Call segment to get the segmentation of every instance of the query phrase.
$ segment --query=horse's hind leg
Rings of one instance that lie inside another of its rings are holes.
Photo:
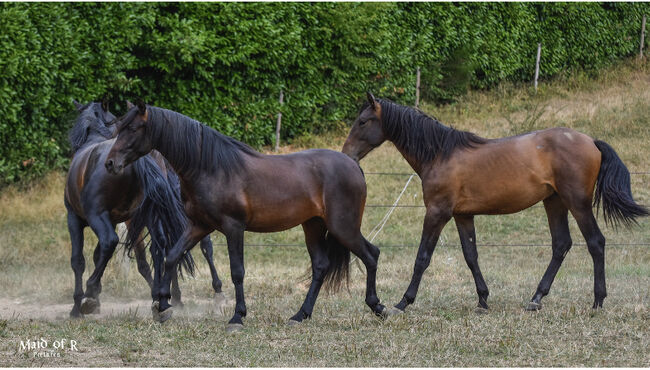
[[[565,257],[571,248],[572,242],[569,230],[568,219],[568,210],[558,195],[554,194],[544,200],[544,205],[547,215],[550,231],[552,238],[552,251],[553,253],[551,261],[545,272],[531,301],[525,309],[529,311],[534,311],[538,310],[542,307],[541,302],[542,298],[548,294],[555,277]]]
[[[74,304],[70,314],[71,317],[81,317],[83,316],[80,310],[80,306],[83,295],[83,284],[82,280],[85,267],[85,261],[83,253],[83,245],[84,241],[83,230],[85,226],[84,221],[72,212],[68,210],[67,219],[68,227],[71,240],[71,264],[75,277],[75,287],[73,296]]]
[[[592,210],[590,201],[587,201],[577,207],[570,209],[585,239],[594,264],[594,295],[595,297],[593,307],[594,309],[602,307],[603,301],[607,294],[606,291],[604,260],[605,239],[598,226]]]
[[[88,217],[88,223],[98,237],[99,243],[99,250],[98,257],[96,262],[95,269],[87,282],[87,288],[81,303],[81,312],[85,314],[92,313],[98,308],[99,304],[98,297],[101,291],[101,279],[108,262],[112,256],[119,241],[119,239],[109,218],[108,212],[104,212],[99,215],[92,215]]]
[[[201,240],[200,244],[200,248],[209,266],[210,271],[212,279],[212,286],[216,294],[222,293],[222,283],[217,273],[213,260],[213,245],[210,239],[209,235]]]
[[[378,260],[380,253],[379,249],[360,235],[364,245],[356,255],[365,265],[367,272],[366,295],[365,302],[376,315],[385,318],[388,314],[385,307],[381,304],[376,291],[376,275]]]
[[[182,302],[181,296],[181,292],[178,281],[178,269],[176,269],[172,271],[171,291],[171,302],[172,306],[179,307],[183,307],[184,305]]]
[[[145,279],[151,289],[153,286],[153,280],[151,274],[151,270],[146,257],[146,248],[142,237],[139,238],[134,247],[133,247],[137,265],[138,270],[141,275]],[[130,221],[126,221],[127,228],[130,228]]]
[[[200,246],[201,250],[209,266],[210,271],[212,279],[212,286],[215,292],[215,302],[218,312],[223,313],[225,308],[226,300],[224,293],[222,291],[222,283],[217,273],[213,260],[213,245],[210,238],[210,235],[208,235],[200,241]]]
[[[327,245],[326,236],[327,230],[322,219],[318,218],[313,218],[302,224],[306,245],[311,259],[312,275],[310,286],[302,306],[298,312],[290,318],[288,324],[291,325],[299,323],[311,317],[314,305],[329,267],[329,261],[327,253]]]
[[[365,302],[376,316],[386,317],[388,313],[383,305],[381,304],[376,292],[376,272],[380,250],[364,238],[358,228],[350,225],[355,225],[355,220],[351,219],[346,221],[345,218],[340,218],[330,214],[330,220],[337,220],[328,222],[329,233],[333,236],[335,240],[329,242],[338,242],[353,253],[364,263],[367,273],[366,296]]]
[[[454,217],[462,247],[463,254],[466,262],[474,278],[477,292],[479,299],[477,310],[477,312],[485,312],[484,310],[488,309],[487,300],[489,295],[489,291],[481,272],[478,263],[478,255],[476,245],[476,239],[474,223],[474,216],[454,216]]]
[[[200,248],[209,266],[212,279],[212,286],[216,294],[220,294],[222,291],[222,283],[218,276],[216,269],[213,262],[213,247],[209,235],[200,241]],[[183,305],[181,298],[181,292],[178,281],[178,271],[176,271],[172,278],[171,291],[172,301],[172,305],[182,307]],[[222,299],[221,295],[216,297],[218,300]]]

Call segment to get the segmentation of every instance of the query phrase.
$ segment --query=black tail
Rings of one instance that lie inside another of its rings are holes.
[[[606,223],[612,225],[616,228],[621,223],[627,227],[637,224],[636,218],[650,215],[648,209],[636,203],[633,198],[631,191],[630,174],[627,168],[612,147],[603,141],[598,140],[594,140],[595,145],[600,151],[602,156],[599,174],[597,180],[595,192],[594,205],[597,209],[602,201],[603,214]]]
[[[187,225],[188,221],[185,215],[180,195],[180,183],[176,175],[169,169],[166,176],[155,161],[149,156],[145,156],[136,161],[133,165],[144,194],[142,203],[131,220],[130,228],[127,236],[126,247],[129,252],[133,248],[145,226],[149,230],[152,246],[158,249],[166,256],[168,251],[180,237]],[[195,267],[193,259],[189,251],[184,254],[179,267],[179,273],[182,273],[182,268],[193,276]]]
[[[350,251],[344,246],[332,235],[328,232],[326,237],[327,247],[327,251],[329,262],[329,266],[324,278],[323,286],[326,290],[333,291],[339,290],[344,280],[347,286],[349,279]]]

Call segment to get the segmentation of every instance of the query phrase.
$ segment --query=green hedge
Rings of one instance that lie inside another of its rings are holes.
[[[576,68],[594,70],[637,52],[642,14],[650,13],[649,3],[316,3],[1,3],[0,8],[0,185],[41,174],[48,169],[67,165],[69,153],[66,137],[73,115],[71,100],[89,101],[108,96],[115,102],[114,111],[121,112],[124,100],[140,97],[151,103],[187,114],[256,147],[271,143],[277,110],[283,110],[283,139],[327,130],[330,125],[352,118],[366,89],[407,104],[413,102],[416,66],[421,66],[424,97],[445,102],[464,90],[463,84],[486,89],[504,80],[525,81],[532,79],[537,42],[543,43],[541,78]],[[279,90],[285,91],[285,103],[281,108],[278,103]]]

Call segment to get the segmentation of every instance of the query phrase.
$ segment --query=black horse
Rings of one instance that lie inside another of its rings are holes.
[[[199,240],[215,229],[224,233],[227,239],[232,278],[236,294],[235,312],[228,325],[228,330],[238,330],[243,326],[242,319],[246,314],[243,285],[244,272],[243,255],[244,231],[275,232],[302,225],[312,265],[312,282],[302,307],[290,320],[289,324],[298,323],[311,316],[314,304],[324,282],[335,286],[348,276],[350,251],[358,256],[367,268],[366,303],[376,315],[384,315],[385,308],[380,303],[375,290],[375,279],[379,250],[362,236],[360,229],[366,196],[366,186],[362,172],[357,164],[343,153],[326,150],[309,150],[286,155],[265,155],[190,118],[168,110],[139,104],[128,111],[118,124],[118,135],[105,163],[110,173],[121,174],[127,165],[155,149],[165,156],[181,179],[185,209],[191,223],[169,254],[165,263],[165,278],[159,293],[161,321],[170,316],[169,291],[170,271],[175,267],[179,257]]]
[[[115,117],[109,112],[105,103],[91,103],[82,105],[74,101],[79,114],[74,126],[68,134],[73,156],[66,180],[64,201],[67,211],[68,227],[72,244],[71,263],[75,276],[74,305],[70,315],[74,317],[99,312],[99,295],[101,291],[101,276],[119,241],[115,228],[116,223],[126,222],[129,231],[126,244],[127,250],[133,250],[137,261],[138,270],[154,291],[161,277],[165,251],[180,235],[187,221],[180,202],[179,181],[160,155],[154,152],[135,163],[118,176],[108,175],[103,163],[114,140],[110,140],[116,130],[113,124]],[[83,229],[89,225],[99,240],[93,255],[95,270],[88,280],[85,295],[82,286],[82,277],[85,267],[83,252]],[[212,245],[208,236],[201,241],[201,248],[210,266],[215,292],[221,293],[221,282],[212,261]],[[146,260],[145,249],[141,234],[146,225],[151,236],[151,250],[155,267],[155,280],[151,276],[151,270]],[[180,303],[180,291],[175,270],[173,274],[173,293],[175,302]],[[184,257],[184,265],[192,272],[193,262],[189,254]]]

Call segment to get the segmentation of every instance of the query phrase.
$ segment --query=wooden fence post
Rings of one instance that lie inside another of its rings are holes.
[[[418,108],[419,104],[420,94],[420,67],[417,67],[416,74],[416,93],[415,108]]]
[[[277,152],[279,149],[280,135],[281,123],[282,113],[280,112],[279,111],[277,117],[276,130],[275,151]],[[281,90],[280,93],[279,102],[281,106],[283,103],[283,90]]]
[[[642,26],[640,38],[640,47],[639,58],[643,58],[643,50],[645,39],[646,18],[646,15],[643,15],[642,22]]]
[[[534,85],[535,91],[537,91],[538,85],[539,69],[541,53],[541,43],[538,43],[537,54],[536,59],[536,63],[534,81]]]

